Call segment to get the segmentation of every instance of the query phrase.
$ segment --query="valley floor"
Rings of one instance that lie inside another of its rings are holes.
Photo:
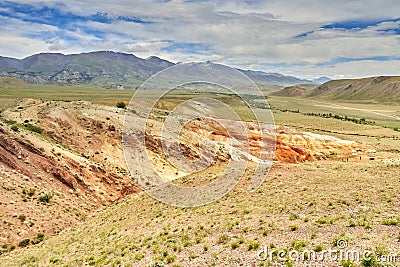
[[[303,266],[307,263],[319,266],[378,266],[380,256],[399,254],[400,230],[399,182],[400,170],[399,131],[392,129],[399,123],[381,116],[382,112],[391,116],[398,113],[398,107],[391,106],[367,118],[374,124],[360,124],[331,117],[327,118],[307,114],[319,108],[317,103],[277,97],[271,99],[278,134],[277,152],[274,164],[262,185],[254,192],[248,192],[249,173],[245,174],[233,191],[209,205],[193,208],[178,208],[154,200],[135,186],[127,170],[121,143],[124,111],[95,101],[59,101],[30,99],[6,100],[1,115],[0,165],[1,245],[0,266],[272,266],[283,263],[287,266]],[[372,261],[352,259],[345,261],[341,259],[298,262],[283,254],[284,262],[279,261],[276,254],[279,250],[303,252],[309,250],[321,253],[329,249],[347,251],[372,251]],[[208,129],[192,124],[187,139]],[[258,260],[262,249],[275,252],[271,260]],[[214,131],[210,138],[223,143],[226,137],[223,132]],[[191,187],[191,180],[183,175],[174,181]],[[338,107],[325,103],[323,112],[335,112]],[[356,107],[347,115],[357,117],[363,112]],[[173,176],[177,172],[165,163],[164,171]],[[156,155],[159,147],[155,146],[150,148]],[[293,108],[284,111],[287,102]],[[377,106],[371,106],[370,110],[377,110]],[[161,162],[166,159],[155,158]]]

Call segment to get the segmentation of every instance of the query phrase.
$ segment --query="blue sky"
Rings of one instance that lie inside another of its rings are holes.
[[[0,2],[0,25],[2,32],[0,43],[0,55],[21,58],[40,52],[55,52],[67,54],[101,50],[110,50],[134,54],[141,57],[155,55],[175,62],[204,61],[208,60],[246,69],[262,70],[307,78],[326,76],[337,78],[348,78],[378,75],[400,75],[400,6],[396,0],[367,0],[361,1],[351,0],[321,1],[313,0],[183,1],[139,1],[125,0],[103,1],[88,0],[52,1],[19,0]]]

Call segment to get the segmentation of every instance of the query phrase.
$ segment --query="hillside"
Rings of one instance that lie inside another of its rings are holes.
[[[348,243],[348,249],[356,249],[361,251],[367,247],[375,253],[398,252],[398,233],[397,218],[399,208],[396,202],[399,168],[380,163],[369,164],[370,174],[366,175],[366,165],[321,162],[317,165],[306,164],[284,165],[275,165],[268,179],[256,192],[249,193],[243,183],[239,184],[236,189],[218,201],[206,206],[188,209],[169,206],[154,200],[142,192],[122,200],[88,219],[85,224],[79,225],[56,236],[48,238],[39,245],[5,254],[0,257],[0,265],[5,266],[184,266],[268,266],[268,261],[257,260],[257,252],[267,247],[271,253],[280,249],[315,250],[321,255],[321,249],[338,249],[338,240]],[[341,265],[328,259],[320,266],[359,266],[350,261],[352,265]],[[387,186],[382,190],[382,183]]]
[[[87,53],[66,55],[58,53],[43,53],[30,56],[21,60],[7,57],[0,57],[0,77],[11,77],[20,79],[31,83],[42,84],[92,84],[97,86],[124,89],[135,88],[152,75],[175,64],[155,56],[143,59],[131,54],[118,53],[109,51],[99,51]],[[261,85],[280,85],[284,86],[302,83],[311,83],[310,81],[301,79],[291,76],[287,76],[275,73],[268,73],[260,71],[244,70],[238,70],[247,75],[255,82]]]
[[[292,86],[286,87],[281,90],[274,92],[269,95],[273,96],[277,96],[290,97],[294,97],[303,96],[307,93],[307,89],[303,88],[303,87],[296,85],[297,86]]]
[[[388,103],[400,103],[400,77],[381,76],[379,77],[374,77],[358,79],[333,80],[321,85],[311,92],[308,96],[309,97],[334,100],[357,100]]]

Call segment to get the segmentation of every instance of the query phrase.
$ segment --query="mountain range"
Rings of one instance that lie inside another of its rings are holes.
[[[31,83],[44,84],[92,84],[98,86],[116,88],[133,88],[138,86],[144,81],[152,75],[168,67],[175,65],[175,63],[154,56],[144,59],[134,55],[109,51],[99,51],[86,53],[65,55],[58,53],[42,53],[33,55],[22,59],[18,59],[0,56],[0,77],[14,77]],[[237,69],[249,77],[256,83],[262,85],[273,85],[288,86],[298,84],[310,84],[315,82],[281,74],[258,71]]]
[[[314,97],[320,99],[340,100],[351,101],[357,100],[358,101],[371,101],[385,103],[400,103],[400,76],[379,76],[377,77],[371,77],[359,79],[353,79],[333,80],[325,83],[310,91],[311,92],[305,96],[310,97]]]
[[[351,79],[331,80],[324,83],[325,84],[318,85],[313,88],[313,85],[301,85],[289,86],[277,91],[270,93],[271,96],[296,97],[302,97],[319,99],[345,101],[356,101],[380,103],[400,104],[400,76],[375,76],[377,77],[372,77],[356,79]]]

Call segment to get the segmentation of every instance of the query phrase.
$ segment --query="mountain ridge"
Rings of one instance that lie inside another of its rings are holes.
[[[109,51],[95,51],[85,53],[75,54],[49,53],[41,53],[32,55],[22,59],[0,56],[0,77],[11,77],[20,79],[30,83],[43,84],[92,84],[103,87],[120,88],[133,88],[138,86],[148,78],[154,74],[164,69],[179,63],[174,63],[156,56],[151,56],[145,59],[131,54]],[[241,72],[245,74],[257,84],[266,85],[275,85],[288,86],[303,83],[312,83],[312,81],[302,79],[292,76],[287,76],[277,73],[269,73],[261,71],[247,70],[237,69]]]
[[[357,79],[346,79],[329,81],[319,86],[309,93],[306,97],[313,97],[321,99],[355,101],[353,100],[361,101],[374,101],[384,103],[400,103],[400,76],[375,76],[377,77],[372,77]]]

